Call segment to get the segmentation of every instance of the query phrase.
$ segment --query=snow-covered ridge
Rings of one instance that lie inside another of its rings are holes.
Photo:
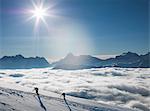
[[[40,94],[39,99],[40,97],[41,103],[39,102],[38,97],[35,93],[27,92],[25,92],[17,90],[5,88],[0,87],[0,111],[69,111],[69,109],[70,108],[71,111],[133,111],[129,109],[128,109],[111,106],[106,105],[102,104],[99,104],[95,102],[91,101],[89,101],[82,99],[71,97],[66,97],[66,98],[68,105],[68,106],[66,105],[65,101],[56,94],[53,95],[51,92],[51,96],[47,96]],[[45,110],[40,104],[42,103],[45,108]],[[69,108],[68,107],[69,106]]]

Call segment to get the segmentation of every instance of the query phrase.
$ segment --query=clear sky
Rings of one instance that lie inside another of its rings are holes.
[[[46,24],[42,21],[35,27],[36,18],[29,19],[32,15],[26,10],[34,9],[33,5],[31,0],[0,0],[0,57],[7,55],[12,55],[21,54],[27,57],[30,56],[43,56],[47,58],[57,58],[65,56],[67,53],[71,52],[78,55],[80,54],[103,55],[111,55],[118,54],[129,51],[135,52],[141,54],[147,53],[149,50],[149,31],[148,27],[149,13],[149,0],[44,0],[44,7],[50,7],[47,12],[50,16],[45,17]],[[32,0],[33,2],[39,0]]]

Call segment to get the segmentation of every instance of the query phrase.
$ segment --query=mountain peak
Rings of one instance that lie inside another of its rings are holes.
[[[37,68],[44,68],[49,66],[49,64],[44,57],[32,57],[26,58],[23,56],[19,54],[20,55],[10,56],[5,56],[0,59],[0,69],[22,69]]]
[[[73,53],[68,53],[66,57],[66,58],[70,58],[74,57]]]
[[[131,52],[125,52],[127,53],[123,53],[120,55],[115,57],[118,58],[124,58],[125,57],[130,58],[137,57],[135,58],[139,57],[139,55],[135,53]]]
[[[129,55],[139,55],[135,53],[128,51],[130,52],[123,53],[122,56]]]
[[[18,58],[25,58],[20,54],[19,54],[14,57]]]

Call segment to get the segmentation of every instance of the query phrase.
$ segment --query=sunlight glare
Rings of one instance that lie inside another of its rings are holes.
[[[50,16],[49,11],[49,7],[45,7],[44,5],[44,1],[41,0],[39,3],[34,1],[32,1],[33,9],[31,9],[29,10],[30,18],[29,16],[28,20],[35,19],[35,31],[37,29],[39,24],[41,23],[39,22],[43,22],[47,27],[48,25],[45,19],[47,19],[45,18]]]
[[[43,18],[46,14],[47,13],[46,10],[42,9],[44,8],[38,7],[40,8],[36,7],[34,11],[33,9],[33,16],[34,16],[38,19],[43,19]]]

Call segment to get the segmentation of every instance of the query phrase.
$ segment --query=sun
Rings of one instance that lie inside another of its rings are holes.
[[[60,19],[64,18],[63,19],[65,18],[61,16],[58,14],[60,13],[56,8],[57,3],[53,1],[47,0],[30,0],[31,5],[29,6],[25,9],[25,13],[27,17],[26,22],[30,22],[35,24],[34,25],[33,29],[34,33],[40,32],[38,31],[42,28],[40,27],[48,29],[46,30],[48,31],[53,27],[50,27],[54,20],[54,23],[57,18],[57,20]]]
[[[42,21],[46,26],[47,24],[46,19],[49,15],[50,17],[49,11],[49,7],[44,6],[44,1],[40,0],[40,2],[32,1],[32,4],[33,8],[28,10],[28,12],[30,15],[31,16],[27,19],[30,20],[32,19],[35,20],[35,28],[37,28]]]
[[[41,7],[37,7],[31,12],[33,12],[33,16],[37,18],[35,19],[42,19],[40,20],[44,19],[44,18],[47,14],[46,10],[45,10]]]
[[[50,15],[48,13],[48,8],[44,8],[42,3],[38,5],[35,5],[34,3],[34,9],[31,10],[32,18],[35,18],[36,20],[36,22],[40,23],[38,22],[43,21],[45,24],[45,17]]]

